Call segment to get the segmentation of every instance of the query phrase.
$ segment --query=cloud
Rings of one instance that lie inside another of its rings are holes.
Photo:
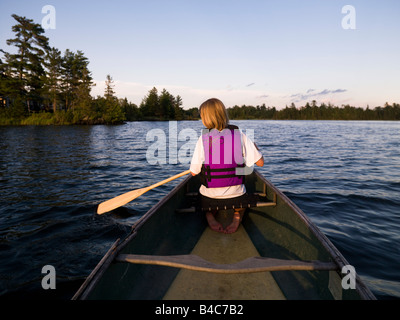
[[[292,102],[298,102],[308,100],[311,98],[316,98],[332,94],[337,94],[347,92],[347,89],[339,89],[333,90],[325,89],[319,92],[314,92],[317,90],[313,89],[309,89],[304,93],[298,93],[290,95],[290,98],[292,98]]]
[[[324,90],[317,94],[315,95],[325,95],[330,93],[330,90],[326,89],[324,89]]]
[[[331,93],[343,93],[348,91],[344,89],[338,89],[336,90],[335,90]]]

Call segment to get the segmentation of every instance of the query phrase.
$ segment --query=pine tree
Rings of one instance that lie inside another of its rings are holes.
[[[6,64],[8,65],[7,71],[7,75],[9,79],[10,91],[14,100],[18,100],[17,106],[21,107],[23,101],[26,102],[29,112],[31,108],[31,102],[38,104],[40,103],[44,84],[43,80],[44,72],[43,64],[46,50],[48,50],[48,38],[43,35],[44,30],[40,25],[33,22],[33,20],[13,14],[12,16],[18,23],[11,28],[15,34],[15,38],[7,40],[7,45],[17,47],[17,53],[15,54],[4,52]],[[23,113],[23,109],[18,111]]]
[[[1,109],[8,106],[8,86],[9,80],[7,75],[6,72],[7,65],[3,63],[3,62],[0,58],[0,112],[4,110]]]
[[[148,95],[144,98],[140,106],[140,109],[143,116],[149,118],[154,118],[159,108],[159,100],[157,88],[153,87],[154,88],[150,90]]]
[[[174,119],[175,113],[175,98],[165,89],[164,88],[159,98],[159,105],[160,105],[156,113],[156,116],[162,119]]]
[[[111,75],[108,74],[105,82],[106,86],[104,96],[107,100],[111,100],[114,98],[115,94],[114,87],[114,83],[112,78]]]
[[[62,71],[62,64],[63,60],[61,54],[61,53],[58,49],[53,47],[54,48],[49,49],[47,53],[45,64],[47,76],[46,75],[45,85],[49,101],[52,103],[52,107],[54,112],[58,111],[57,110],[57,102],[61,91]]]
[[[93,83],[91,73],[88,68],[89,61],[84,55],[82,51],[78,51],[75,53],[67,49],[64,54],[62,66],[62,90],[65,102],[65,106],[67,110],[70,109],[74,110],[78,106],[87,106],[91,99],[90,93]]]
[[[175,100],[174,111],[174,118],[177,120],[183,120],[183,109],[181,108],[182,102],[182,98],[178,95]]]

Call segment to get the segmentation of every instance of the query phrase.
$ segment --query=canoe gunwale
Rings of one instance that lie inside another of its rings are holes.
[[[84,300],[98,281],[95,279],[99,279],[106,270],[106,269],[112,262],[119,251],[118,246],[120,243],[120,239],[117,239],[110,248],[100,261],[85,280],[84,282],[72,298],[71,300]]]
[[[327,237],[294,202],[283,193],[261,174],[256,170],[254,170],[257,177],[261,179],[264,183],[276,193],[278,197],[288,204],[289,206],[307,226],[321,243],[331,256],[334,262],[338,265],[339,273],[345,265],[349,265],[349,263],[340,252],[334,245]],[[356,272],[356,289],[359,294],[363,299],[368,300],[376,300],[376,298],[370,290],[364,283]]]

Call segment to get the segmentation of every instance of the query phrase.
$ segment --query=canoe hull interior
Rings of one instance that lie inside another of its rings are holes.
[[[132,234],[123,241],[101,262],[75,297],[81,299],[132,299],[136,300],[181,299],[247,299],[374,299],[373,295],[357,276],[356,289],[344,290],[341,285],[341,267],[348,263],[331,243],[293,203],[267,180],[256,171],[251,175],[246,177],[246,188],[249,193],[266,193],[268,200],[276,202],[275,206],[255,207],[247,209],[241,226],[235,234],[229,235],[214,232],[209,229],[204,214],[198,213],[176,213],[177,209],[190,207],[187,194],[199,191],[199,181],[197,177],[188,177],[146,214],[133,228]],[[115,257],[120,254],[152,255],[163,256],[186,255],[194,254],[208,261],[219,264],[231,264],[256,256],[290,260],[334,262],[337,266],[337,271],[279,271],[244,274],[216,274],[155,265],[135,264],[116,261]],[[229,223],[233,213],[232,209],[219,211],[219,220]]]

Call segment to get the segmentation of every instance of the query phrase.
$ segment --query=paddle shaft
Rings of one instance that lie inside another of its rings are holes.
[[[188,170],[181,173],[171,177],[162,181],[152,185],[148,187],[147,186],[148,191],[159,186],[169,182],[186,175],[192,172],[189,170]]]
[[[135,199],[145,193],[159,186],[167,183],[190,173],[192,171],[188,170],[176,175],[157,183],[145,188],[134,190],[123,194],[100,204],[97,211],[98,214],[102,214],[108,212],[124,205]]]

